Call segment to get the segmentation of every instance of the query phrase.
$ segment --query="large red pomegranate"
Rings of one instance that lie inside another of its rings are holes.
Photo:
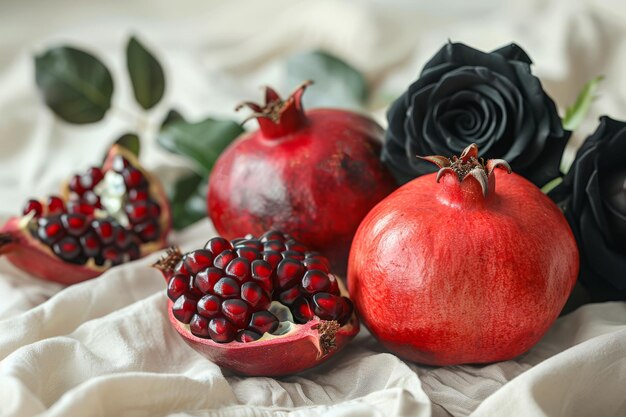
[[[208,198],[208,212],[218,232],[229,239],[249,233],[258,235],[269,229],[283,230],[310,247],[327,255],[338,272],[344,272],[352,238],[361,220],[374,205],[396,188],[394,181],[379,159],[383,131],[377,123],[368,117],[344,110],[332,109],[316,109],[305,112],[301,104],[302,95],[309,83],[305,83],[284,101],[268,86],[265,92],[265,106],[245,102],[255,113],[251,116],[258,120],[260,130],[245,134],[224,151],[215,165],[210,178]]]
[[[359,323],[341,280],[329,272],[329,261],[317,252],[313,252],[287,235],[277,231],[268,231],[257,239],[251,235],[229,241],[221,237],[211,238],[203,248],[184,254],[174,247],[154,266],[161,270],[167,282],[168,314],[172,325],[189,345],[217,364],[241,374],[250,375],[276,376],[293,374],[320,364],[337,352],[359,332]]]
[[[578,270],[578,251],[570,228],[558,208],[533,184],[510,171],[507,163],[501,160],[479,161],[476,145],[470,145],[461,156],[450,159],[439,156],[424,157],[441,168],[438,173],[419,177],[399,189],[381,202],[368,214],[357,231],[350,254],[348,283],[352,299],[365,325],[390,350],[404,358],[426,364],[443,365],[490,362],[510,359],[526,351],[538,341],[557,317],[574,285]]]
[[[98,276],[108,268],[140,257],[163,248],[167,243],[167,236],[170,229],[171,217],[168,201],[158,180],[142,168],[135,156],[126,149],[115,144],[110,150],[102,167],[91,167],[85,172],[75,175],[63,185],[60,194],[51,196],[44,200],[30,199],[25,205],[22,215],[11,218],[0,230],[0,253],[16,266],[40,278],[66,284],[72,284]]]

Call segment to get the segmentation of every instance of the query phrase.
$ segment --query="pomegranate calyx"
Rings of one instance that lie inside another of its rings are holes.
[[[341,326],[337,321],[333,320],[329,321],[323,320],[313,329],[317,329],[319,333],[319,344],[321,351],[321,357],[328,355],[332,350],[336,348],[336,339],[335,337],[337,332]]]
[[[182,252],[178,246],[172,246],[167,249],[165,254],[156,262],[151,266],[161,271],[166,280],[167,281],[172,274],[176,265],[182,260],[183,256]]]
[[[254,112],[241,123],[243,124],[252,119],[257,119],[261,130],[264,135],[269,138],[275,138],[284,136],[297,130],[306,124],[306,117],[301,103],[303,94],[307,87],[314,82],[308,79],[298,87],[284,101],[275,90],[268,86],[265,87],[265,104],[261,105],[256,103],[247,101],[238,105],[234,110],[238,111],[245,107],[249,108]]]
[[[425,156],[419,156],[417,157],[437,165],[441,169],[437,172],[436,181],[438,184],[442,177],[447,174],[455,174],[461,183],[472,176],[480,185],[484,198],[489,192],[492,173],[496,167],[500,167],[506,170],[510,174],[512,171],[508,162],[502,159],[493,159],[485,162],[483,158],[478,158],[478,149],[477,144],[473,143],[466,147],[459,157],[455,156],[448,158],[439,155]]]

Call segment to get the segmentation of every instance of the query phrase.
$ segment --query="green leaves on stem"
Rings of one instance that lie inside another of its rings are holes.
[[[562,121],[564,129],[572,131],[576,130],[582,122],[587,114],[596,95],[596,93],[600,83],[604,78],[603,76],[597,76],[586,83],[573,105],[567,108]]]

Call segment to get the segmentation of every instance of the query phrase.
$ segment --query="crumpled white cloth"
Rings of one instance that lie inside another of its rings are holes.
[[[115,136],[137,127],[136,108],[124,72],[123,47],[128,34],[136,33],[154,50],[165,65],[169,83],[165,99],[147,118],[155,125],[170,107],[176,107],[193,119],[209,114],[234,118],[233,107],[241,99],[258,98],[258,85],[273,84],[288,92],[294,86],[284,86],[280,58],[292,52],[323,46],[360,68],[375,87],[375,97],[396,96],[414,79],[427,58],[449,38],[489,50],[514,40],[528,50],[548,91],[561,106],[571,103],[584,82],[601,73],[607,77],[590,116],[569,148],[570,154],[602,113],[626,119],[626,84],[621,81],[626,68],[626,7],[618,0],[571,0],[514,2],[442,0],[438,2],[294,0],[220,2],[192,1],[162,4],[145,0],[125,3],[24,0],[1,5],[0,24],[0,221],[19,211],[28,196],[50,194],[69,173],[97,162]],[[217,367],[188,347],[170,326],[165,311],[164,281],[158,272],[149,268],[156,255],[116,268],[94,280],[68,287],[33,279],[0,258],[0,416],[258,416],[275,415],[314,416],[626,416],[626,303],[589,304],[559,319],[539,344],[516,360],[481,366],[428,367],[404,362],[386,351],[364,331],[328,364],[300,375],[280,379],[239,377]],[[69,42],[94,51],[113,69],[116,84],[115,109],[101,124],[76,127],[59,121],[39,102],[33,80],[32,55],[51,45]],[[156,148],[152,129],[144,139],[143,161],[168,181],[187,163]],[[206,219],[173,237],[185,249],[197,248],[215,233]],[[384,100],[374,99],[370,111],[384,123]]]

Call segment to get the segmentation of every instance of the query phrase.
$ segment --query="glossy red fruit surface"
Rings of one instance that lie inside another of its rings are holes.
[[[359,327],[352,303],[346,296],[347,292],[333,274],[313,269],[307,271],[302,261],[288,257],[283,260],[281,252],[276,252],[281,259],[275,266],[263,260],[263,254],[257,249],[263,246],[263,240],[248,236],[244,239],[227,240],[217,237],[212,239],[201,249],[182,254],[174,248],[154,266],[161,270],[167,281],[168,308],[171,322],[187,343],[218,364],[243,374],[275,376],[296,373],[314,366],[329,358],[358,333]],[[271,235],[281,241],[291,241],[292,251],[302,255],[305,260],[307,256],[315,256],[322,265],[328,262],[323,256],[311,254],[306,246],[298,244],[275,230]],[[233,256],[240,249],[250,250],[250,258]]]
[[[379,158],[383,130],[375,121],[363,115],[339,109],[316,109],[305,112],[300,102],[307,83],[283,101],[272,88],[266,88],[266,106],[247,103],[260,126],[260,130],[243,135],[224,151],[216,163],[211,174],[208,198],[208,212],[218,232],[229,239],[249,233],[259,235],[269,229],[283,230],[312,249],[323,252],[330,259],[335,271],[342,273],[345,269],[350,243],[361,220],[374,205],[397,187]]]
[[[501,160],[477,161],[477,148],[473,144],[458,158],[426,157],[441,167],[439,173],[419,177],[399,189],[376,206],[364,220],[356,234],[350,254],[348,281],[351,297],[365,325],[388,349],[406,359],[432,365],[483,363],[511,359],[531,348],[540,339],[557,317],[572,290],[578,271],[578,251],[571,231],[561,212],[536,186],[514,173],[507,173],[508,164]]]
[[[152,252],[165,247],[171,221],[169,206],[164,192],[158,181],[143,169],[133,154],[118,146],[113,145],[102,167],[91,167],[83,173],[72,176],[59,196],[51,196],[43,203],[37,200],[29,200],[24,207],[23,216],[10,219],[0,230],[0,253],[16,266],[38,277],[66,284],[76,283],[99,275],[108,268]],[[130,194],[144,193],[146,199],[131,203]],[[125,177],[133,177],[132,187],[126,183]],[[114,165],[121,169],[118,173]]]

